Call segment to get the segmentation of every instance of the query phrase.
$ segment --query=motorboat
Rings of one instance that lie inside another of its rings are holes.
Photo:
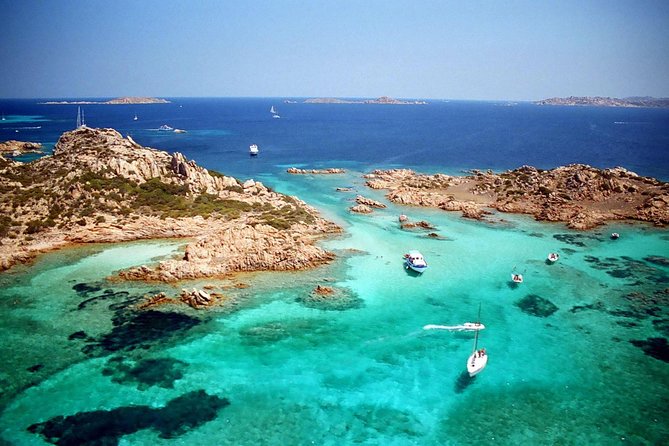
[[[138,120],[138,117],[135,113],[133,120],[136,121]]]
[[[406,267],[416,272],[421,273],[425,271],[428,266],[423,256],[420,252],[415,250],[411,250],[406,254],[404,255],[404,259]]]
[[[174,128],[171,127],[167,125],[162,125],[157,129],[160,131],[174,131]]]
[[[186,133],[186,130],[180,129],[174,129],[174,132],[177,133]]]
[[[255,144],[253,144],[249,146],[249,152],[250,156],[257,156],[259,152],[259,149],[257,145]]]
[[[555,252],[552,252],[548,254],[547,259],[548,262],[553,263],[559,260],[559,254]]]
[[[476,330],[475,333],[474,344],[472,352],[467,361],[467,370],[470,377],[473,377],[482,371],[486,367],[488,360],[488,356],[485,348],[478,349],[478,339],[480,330]],[[479,308],[479,312],[478,323],[480,323],[480,305]]]
[[[461,331],[473,331],[482,330],[486,328],[482,323],[478,322],[473,323],[471,322],[466,322],[460,325],[454,325],[450,326],[444,325],[430,324],[423,326],[423,330],[438,330]]]
[[[613,233],[612,233],[610,237],[611,237],[611,239],[615,240],[619,238],[620,237],[619,233],[615,232]]]
[[[513,272],[512,274],[511,272],[511,277],[513,282],[518,284],[523,283],[523,276],[522,274]]]

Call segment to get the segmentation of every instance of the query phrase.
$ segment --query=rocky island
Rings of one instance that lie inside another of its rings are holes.
[[[306,99],[303,103],[320,104],[380,104],[403,105],[423,105],[428,103],[422,100],[400,100],[385,96],[383,96],[376,99],[356,100],[350,99],[328,98],[314,98]]]
[[[9,140],[4,142],[0,142],[0,155],[5,156],[10,156],[14,157],[19,156],[26,153],[42,153],[42,144],[40,143],[18,141],[16,140]]]
[[[556,97],[533,102],[538,105],[584,106],[611,107],[647,107],[656,108],[669,107],[669,98],[637,97],[630,97],[621,99],[608,97],[579,97],[572,96],[563,98]]]
[[[41,104],[50,105],[81,105],[100,104],[104,105],[135,104],[163,104],[170,103],[170,101],[160,98],[146,97],[120,97],[105,101],[52,101],[44,102]]]
[[[481,219],[493,209],[503,212],[528,214],[539,220],[566,223],[568,227],[575,229],[589,229],[613,220],[635,220],[648,222],[661,226],[669,224],[669,184],[650,178],[640,176],[621,167],[603,170],[580,164],[575,164],[548,170],[543,170],[528,166],[501,173],[474,171],[468,176],[450,176],[442,174],[427,175],[404,169],[376,170],[365,176],[368,188],[388,190],[387,197],[390,201],[401,204],[432,207],[450,211],[460,211],[467,218]]]
[[[37,253],[76,243],[125,241],[158,238],[192,238],[182,258],[169,260],[152,267],[144,266],[120,274],[125,278],[175,281],[180,279],[222,275],[238,271],[302,269],[330,261],[334,255],[313,244],[316,240],[341,230],[335,225],[321,218],[317,211],[296,198],[271,191],[261,183],[251,180],[244,182],[201,167],[177,152],[172,154],[142,146],[112,129],[95,129],[85,127],[61,135],[52,155],[25,164],[0,157],[0,270],[31,259]]]

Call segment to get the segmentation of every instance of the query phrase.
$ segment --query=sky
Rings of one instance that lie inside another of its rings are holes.
[[[669,97],[669,1],[631,0],[459,1],[437,0],[183,0],[0,0],[0,98],[68,98],[138,96],[175,97],[377,97],[491,100],[534,100],[559,96],[644,96]]]

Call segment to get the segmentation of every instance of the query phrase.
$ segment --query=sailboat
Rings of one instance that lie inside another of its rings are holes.
[[[137,114],[135,114],[133,120],[136,121],[138,120],[138,118]]]
[[[270,111],[270,112],[272,115],[272,117],[277,119],[281,117],[280,116],[277,112],[274,106],[271,106]]]
[[[470,377],[472,377],[479,373],[485,368],[487,364],[488,358],[485,348],[478,349],[478,338],[480,330],[476,330],[475,333],[474,344],[472,352],[467,361],[467,370]],[[480,313],[481,307],[479,304],[479,312],[477,321],[480,325]]]
[[[7,120],[6,119],[3,111],[1,120],[3,121]]]
[[[81,109],[81,107],[78,107],[77,120],[77,128],[86,127],[84,113]]]

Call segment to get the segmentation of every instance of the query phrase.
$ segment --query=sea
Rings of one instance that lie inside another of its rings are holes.
[[[172,98],[169,104],[119,105],[45,105],[43,100],[0,100],[0,141],[15,139],[42,143],[47,155],[63,132],[74,129],[79,106],[89,127],[112,127],[142,145],[182,154],[203,166],[243,180],[254,179],[279,192],[299,197],[341,226],[344,232],[319,243],[337,256],[331,264],[302,272],[262,272],[172,284],[115,281],[118,270],[181,255],[186,241],[162,240],[76,246],[39,256],[35,261],[0,274],[0,445],[521,445],[656,445],[669,443],[669,231],[646,224],[620,221],[588,231],[572,231],[562,224],[538,222],[527,216],[493,213],[483,221],[464,220],[458,213],[392,204],[382,194],[365,186],[364,175],[376,169],[407,168],[426,173],[464,174],[473,169],[500,171],[530,165],[545,169],[578,162],[602,168],[621,166],[640,174],[669,181],[669,109],[538,106],[530,103],[428,100],[426,105],[309,104],[298,98]],[[137,310],[145,296],[161,292],[174,296],[191,287],[215,289],[227,303],[205,311],[176,306]],[[430,266],[421,276],[404,269],[402,255],[412,248],[421,251]],[[488,351],[488,366],[472,379],[465,368],[475,343]],[[363,216],[349,211],[357,193],[381,201],[388,207]],[[437,239],[420,230],[401,230],[398,215],[432,223]],[[486,326],[476,339],[472,331],[424,329],[427,324],[454,326],[479,320]],[[345,168],[342,175],[289,175],[287,168]],[[336,288],[338,300],[313,299],[313,291],[318,285]],[[161,124],[184,130],[185,134],[159,131]],[[249,144],[259,145],[259,157],[248,157]],[[523,284],[512,283],[511,272],[523,273]],[[549,252],[560,253],[558,262],[546,263]],[[18,160],[29,161],[40,155],[24,155]],[[281,117],[272,119],[271,105]]]

